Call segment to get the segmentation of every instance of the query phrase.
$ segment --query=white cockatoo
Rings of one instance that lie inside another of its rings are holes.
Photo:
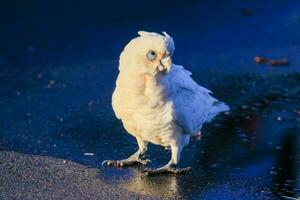
[[[183,147],[187,145],[191,137],[199,135],[203,124],[209,121],[218,114],[223,111],[229,110],[229,107],[211,96],[211,91],[199,85],[190,77],[191,73],[179,65],[173,64],[171,58],[175,49],[174,40],[164,31],[163,35],[151,32],[139,31],[139,37],[132,39],[126,46],[120,56],[119,65],[119,74],[116,83],[116,87],[112,96],[112,106],[117,118],[121,120],[126,131],[135,137],[139,147],[138,151],[126,159],[120,160],[107,160],[102,163],[107,165],[120,167],[137,163],[146,164],[150,161],[144,157],[147,150],[148,142],[170,148],[172,153],[171,159],[165,166],[155,169],[146,169],[143,173],[152,174],[167,172],[176,173],[182,173],[187,171],[191,168],[178,168],[180,157]]]

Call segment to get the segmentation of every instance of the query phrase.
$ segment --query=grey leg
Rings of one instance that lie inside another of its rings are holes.
[[[105,164],[109,166],[120,167],[133,165],[139,163],[145,165],[146,165],[150,162],[152,162],[148,159],[143,159],[147,150],[148,142],[144,141],[139,138],[137,138],[136,137],[139,148],[138,151],[126,159],[120,160],[106,160],[102,162],[102,165],[106,165]]]
[[[170,161],[165,166],[155,169],[146,169],[143,171],[144,175],[154,175],[166,173],[181,174],[187,174],[191,169],[191,167],[181,168],[176,167],[180,160],[181,150],[182,152],[182,147],[175,146],[171,146],[172,156]]]

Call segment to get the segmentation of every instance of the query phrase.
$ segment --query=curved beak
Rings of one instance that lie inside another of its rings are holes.
[[[170,56],[168,56],[160,60],[160,65],[158,69],[160,70],[158,71],[162,71],[166,70],[166,72],[169,72],[171,68],[172,64],[172,61]]]

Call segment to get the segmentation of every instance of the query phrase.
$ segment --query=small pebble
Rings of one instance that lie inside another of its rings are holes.
[[[94,153],[89,153],[87,152],[83,154],[86,156],[94,156]]]
[[[224,112],[225,115],[230,115],[232,113],[229,111]]]
[[[54,80],[50,80],[48,84],[47,83],[47,88],[51,88],[55,83],[55,81]]]

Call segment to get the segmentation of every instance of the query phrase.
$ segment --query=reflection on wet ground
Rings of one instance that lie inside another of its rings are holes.
[[[99,62],[92,65],[72,66],[73,72],[68,71],[69,66],[63,67],[54,71],[50,69],[42,72],[43,77],[38,79],[39,72],[31,71],[24,81],[22,92],[19,92],[18,82],[11,97],[4,98],[1,103],[3,109],[0,122],[2,127],[0,145],[2,149],[18,151],[24,153],[46,155],[72,160],[99,169],[99,179],[122,189],[142,194],[164,197],[215,199],[269,199],[285,196],[290,197],[299,196],[299,171],[300,167],[299,152],[299,126],[300,116],[299,97],[300,75],[296,73],[281,75],[240,75],[220,77],[219,81],[215,81],[215,75],[199,73],[195,71],[193,76],[196,81],[206,80],[206,86],[213,90],[216,96],[231,105],[231,111],[219,116],[211,123],[206,125],[203,130],[203,136],[201,141],[193,141],[183,152],[181,165],[193,167],[193,172],[187,176],[166,176],[146,178],[141,178],[141,168],[137,167],[120,169],[100,167],[101,160],[110,159],[117,159],[124,158],[136,150],[136,144],[133,138],[126,133],[119,122],[113,115],[110,105],[110,97],[115,75],[107,68],[97,68],[103,63]],[[159,166],[169,161],[170,152],[151,144],[149,154],[152,161],[150,167]],[[52,79],[54,83],[49,88],[48,86]],[[204,79],[203,76],[214,77]],[[103,76],[109,73],[113,76]],[[34,89],[29,86],[35,84]]]
[[[217,93],[227,99],[231,104],[232,110],[219,117],[212,123],[207,125],[203,131],[203,138],[201,142],[194,141],[184,150],[182,164],[192,166],[193,170],[192,174],[185,177],[164,176],[160,177],[142,178],[138,168],[121,170],[117,169],[101,169],[101,176],[110,178],[113,173],[117,185],[125,189],[143,194],[156,195],[166,197],[200,197],[206,199],[213,199],[217,198],[226,199],[265,199],[279,197],[293,197],[299,195],[299,175],[300,169],[299,150],[299,122],[300,118],[298,101],[300,87],[295,87],[291,90],[283,90],[284,84],[290,84],[296,86],[300,85],[299,75],[289,75],[285,77],[278,76],[266,79],[255,77],[230,78],[231,83],[227,81],[227,91]],[[167,161],[169,153],[161,148],[157,148],[151,153],[151,158],[155,161],[151,166],[158,166]],[[244,89],[234,88],[231,84],[238,80],[245,80],[237,85]],[[259,83],[259,88],[255,85],[255,83]],[[127,177],[123,179],[125,173]]]

